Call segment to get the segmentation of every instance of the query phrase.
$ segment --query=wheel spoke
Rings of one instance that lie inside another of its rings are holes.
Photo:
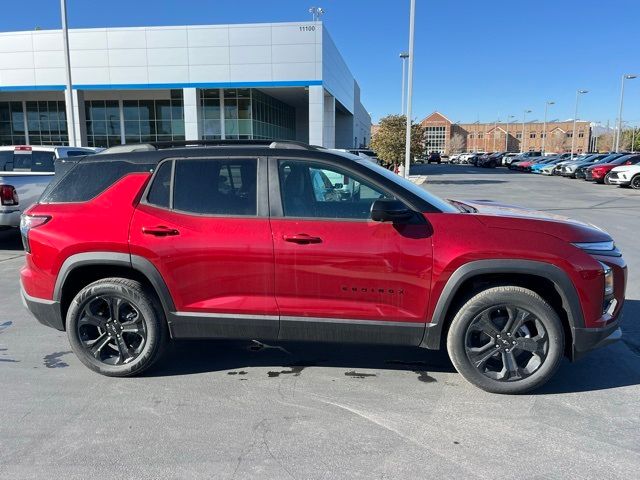
[[[136,333],[138,334],[143,332],[142,325],[142,321],[138,320],[122,323],[122,333]]]
[[[503,371],[506,377],[505,379],[513,380],[522,378],[521,371],[517,363],[514,353],[511,351],[502,351],[501,354],[504,367]]]
[[[503,331],[510,333],[513,335],[517,332],[530,315],[528,311],[521,310],[513,306],[507,306],[506,309],[508,313],[508,320]]]
[[[118,335],[115,339],[115,343],[117,347],[119,353],[120,361],[119,363],[126,363],[133,359],[134,355],[130,350],[123,338],[122,335]]]
[[[487,361],[498,353],[494,347],[493,343],[491,342],[486,345],[482,347],[475,349],[469,349],[470,353],[472,353],[469,358],[476,368],[482,368]]]
[[[487,312],[482,313],[478,321],[477,320],[477,325],[481,330],[481,331],[493,338],[500,332],[494,324],[490,316],[489,311],[485,311]]]
[[[516,339],[516,348],[532,353],[540,354],[543,350],[543,348],[546,342],[545,337],[541,335],[532,338],[528,337],[522,337]]]
[[[119,321],[120,312],[120,308],[122,304],[122,299],[115,297],[109,297],[105,299],[109,307],[109,311],[110,319],[114,321]]]
[[[109,343],[111,339],[107,333],[102,333],[89,347],[89,351],[95,358],[99,358],[100,353],[103,348]]]
[[[101,328],[105,328],[104,327],[106,320],[92,313],[90,309],[88,304],[82,311],[82,315],[78,322],[79,326],[85,325],[89,325]]]

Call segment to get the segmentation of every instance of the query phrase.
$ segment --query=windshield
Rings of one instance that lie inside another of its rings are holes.
[[[459,213],[459,209],[442,199],[436,196],[431,194],[422,188],[410,181],[390,171],[385,168],[371,162],[364,160],[360,157],[346,152],[331,152],[354,161],[360,165],[372,170],[421,198],[432,205],[439,210],[445,213]]]

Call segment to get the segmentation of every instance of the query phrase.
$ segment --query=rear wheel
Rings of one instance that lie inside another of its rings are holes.
[[[630,184],[633,189],[639,190],[640,188],[640,173],[632,178]]]
[[[70,305],[67,315],[67,332],[72,349],[81,361],[89,368],[104,375],[121,377],[139,374],[148,368],[160,358],[167,340],[167,329],[165,319],[154,295],[146,290],[139,282],[120,278],[107,278],[90,284],[79,292]]]
[[[508,394],[524,393],[539,387],[548,381],[556,371],[563,356],[564,336],[562,325],[558,315],[541,297],[531,290],[513,286],[490,288],[476,295],[466,302],[453,319],[447,338],[447,348],[452,362],[460,374],[469,382],[488,392]]]

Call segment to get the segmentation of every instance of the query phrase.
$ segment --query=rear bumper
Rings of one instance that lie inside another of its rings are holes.
[[[619,326],[619,319],[602,328],[573,328],[573,343],[572,360],[577,360],[593,349],[599,348],[616,342],[622,338],[622,332]]]
[[[21,283],[21,295],[23,304],[38,321],[42,324],[64,332],[64,323],[62,319],[61,311],[59,302],[28,296]]]
[[[20,227],[20,218],[22,211],[17,209],[14,208],[10,209],[0,210],[0,226],[16,227]]]

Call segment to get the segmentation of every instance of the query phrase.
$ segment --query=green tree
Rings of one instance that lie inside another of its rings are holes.
[[[388,164],[398,164],[404,162],[405,157],[406,119],[404,115],[388,115],[380,120],[378,129],[371,139],[371,146],[379,158]],[[411,157],[412,161],[417,157],[421,157],[425,153],[424,138],[425,129],[419,124],[412,122],[411,131]]]

